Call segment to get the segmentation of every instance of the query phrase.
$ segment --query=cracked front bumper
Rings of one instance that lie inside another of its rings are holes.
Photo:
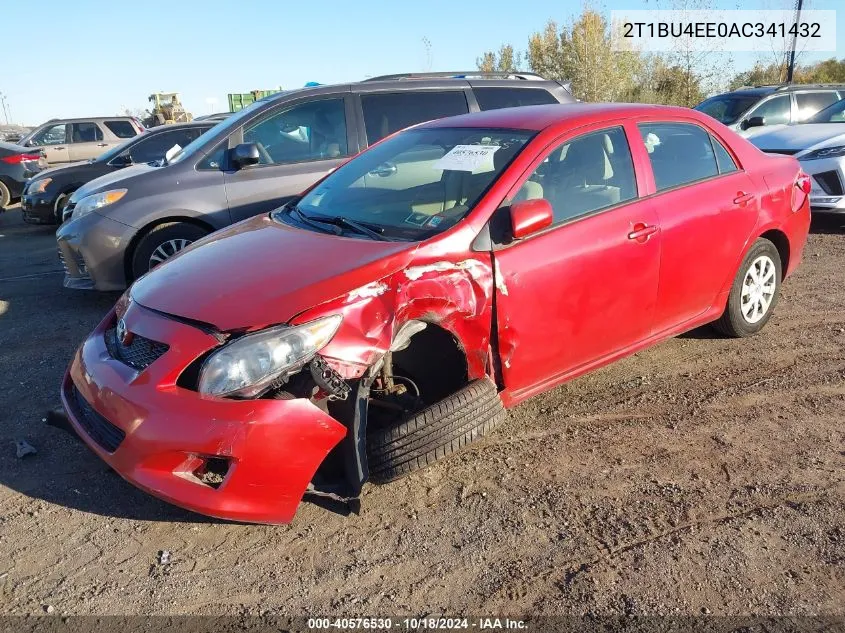
[[[170,348],[140,372],[111,356],[103,335],[115,322],[114,312],[110,313],[76,352],[63,382],[61,398],[72,427],[85,443],[127,481],[155,496],[183,508],[217,518],[262,523],[290,523],[306,489],[320,464],[345,435],[346,427],[305,399],[283,400],[238,400],[204,397],[175,383],[183,370],[194,359],[219,344],[214,337],[192,327],[151,312],[133,303],[122,317],[129,331],[138,336],[167,344]],[[196,468],[209,459],[228,464],[228,469],[214,487],[197,477]]]

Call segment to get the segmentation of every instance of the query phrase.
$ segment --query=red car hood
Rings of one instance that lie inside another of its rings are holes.
[[[288,321],[299,313],[401,269],[409,259],[415,245],[404,242],[387,242],[334,236],[291,227],[261,216],[216,233],[169,260],[138,280],[131,288],[132,300],[148,308],[213,325],[220,330],[252,329]]]

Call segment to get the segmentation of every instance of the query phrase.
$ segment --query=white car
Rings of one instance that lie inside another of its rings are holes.
[[[750,142],[766,153],[790,154],[799,160],[804,171],[812,177],[812,187],[810,198],[812,211],[819,212],[845,213],[845,98],[819,112],[802,124],[774,126],[750,138]]]

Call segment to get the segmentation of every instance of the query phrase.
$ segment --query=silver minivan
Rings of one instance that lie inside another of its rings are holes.
[[[696,105],[694,109],[709,115],[744,136],[748,137],[760,132],[766,126],[784,124],[801,123],[823,109],[845,97],[845,84],[785,84],[781,85],[747,87],[711,97]]]

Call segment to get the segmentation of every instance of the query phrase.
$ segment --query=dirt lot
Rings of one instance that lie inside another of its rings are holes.
[[[62,290],[52,228],[26,227],[15,210],[0,217],[0,614],[116,614],[492,614],[844,614],[845,606],[845,235],[834,223],[814,224],[803,267],[786,285],[775,316],[760,336],[742,341],[721,339],[705,328],[677,338],[519,406],[495,434],[455,457],[401,482],[366,489],[361,516],[344,517],[305,503],[291,526],[271,527],[212,522],[149,498],[113,474],[81,444],[42,423],[45,412],[58,404],[58,383],[72,351],[117,297]],[[12,441],[27,439],[39,453],[19,461]]]

